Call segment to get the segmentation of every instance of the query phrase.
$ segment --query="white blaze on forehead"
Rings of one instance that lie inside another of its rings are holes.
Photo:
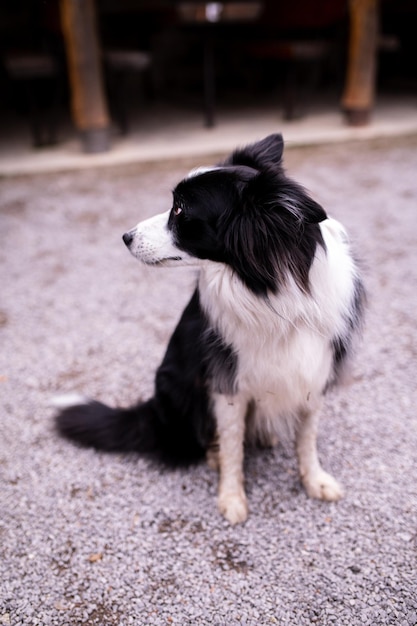
[[[189,172],[186,178],[187,179],[195,177],[201,174],[208,173],[206,172],[216,171],[222,169],[221,167],[216,166],[210,167],[206,166],[203,166],[195,168]]]

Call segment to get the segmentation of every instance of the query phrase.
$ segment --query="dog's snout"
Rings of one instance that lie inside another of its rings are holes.
[[[133,235],[131,231],[129,231],[123,235],[123,240],[126,246],[129,247],[133,239]]]

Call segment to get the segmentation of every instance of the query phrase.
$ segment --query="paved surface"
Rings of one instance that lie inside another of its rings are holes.
[[[1,429],[0,448],[0,624],[19,625],[222,625],[316,624],[417,625],[417,343],[416,320],[417,294],[417,138],[366,142],[287,151],[287,169],[334,215],[346,223],[365,262],[370,303],[363,345],[357,357],[350,386],[327,397],[319,443],[323,464],[343,482],[347,497],[335,505],[308,500],[300,486],[292,449],[281,448],[250,454],[245,465],[251,513],[247,524],[232,529],[215,510],[216,475],[204,464],[186,471],[169,472],[135,456],[107,455],[73,446],[54,435],[49,398],[57,393],[77,391],[107,402],[127,404],[151,392],[153,373],[195,278],[185,270],[145,270],[125,251],[120,235],[139,220],[169,207],[171,187],[194,162],[137,166],[0,180],[1,207],[0,384]]]
[[[22,119],[0,119],[0,176],[81,169],[137,162],[158,162],[162,159],[174,159],[212,154],[218,151],[229,152],[238,144],[252,142],[278,128],[284,135],[289,146],[300,146],[333,143],[355,139],[373,139],[381,137],[404,136],[417,133],[416,96],[403,94],[379,94],[372,115],[372,119],[369,125],[357,127],[348,126],[338,104],[337,94],[318,93],[306,102],[304,114],[298,119],[289,121],[284,119],[277,97],[235,103],[227,105],[221,103],[217,112],[215,127],[208,129],[203,124],[202,111],[198,109],[154,104],[136,113],[130,121],[131,127],[127,136],[121,136],[113,127],[110,152],[98,154],[83,154],[81,143],[69,121],[60,125],[58,131],[59,141],[57,145],[36,150],[32,149],[28,128],[22,124]]]

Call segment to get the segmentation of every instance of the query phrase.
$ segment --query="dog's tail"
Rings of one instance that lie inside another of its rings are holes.
[[[190,428],[181,428],[181,424],[167,424],[155,398],[130,408],[111,408],[95,400],[64,407],[55,417],[55,426],[60,435],[84,446],[110,452],[136,452],[156,458],[171,465],[187,465],[198,461],[205,455],[206,446]]]

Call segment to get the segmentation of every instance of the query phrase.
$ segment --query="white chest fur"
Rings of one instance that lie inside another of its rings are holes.
[[[294,417],[302,411],[311,411],[317,408],[324,388],[331,375],[333,363],[332,339],[343,333],[347,311],[350,305],[354,283],[355,268],[350,256],[344,231],[338,223],[329,219],[322,223],[322,230],[326,245],[326,251],[319,246],[310,271],[311,293],[303,293],[289,276],[285,286],[275,295],[265,298],[254,295],[229,268],[221,264],[209,263],[203,265],[199,283],[201,302],[207,315],[226,343],[232,347],[238,357],[237,382],[238,393],[256,404],[257,421],[262,421],[264,430],[275,431],[281,436],[285,435],[285,426],[294,422]]]

